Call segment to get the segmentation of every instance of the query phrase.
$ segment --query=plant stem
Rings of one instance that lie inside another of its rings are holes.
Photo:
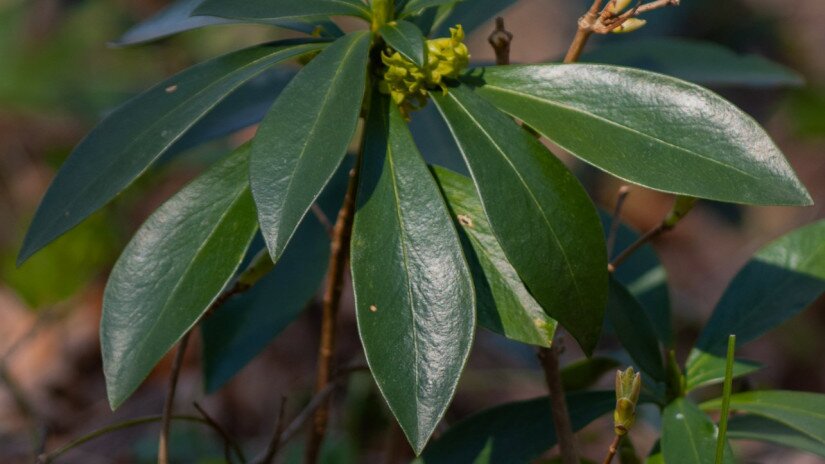
[[[616,435],[613,441],[608,449],[608,453],[604,459],[603,464],[610,464],[618,450],[620,444],[623,437],[622,435]]]
[[[556,436],[560,449],[562,464],[576,464],[580,462],[573,431],[560,373],[558,342],[554,342],[550,348],[539,348],[538,357],[542,366],[549,392],[552,415]]]
[[[246,463],[246,458],[240,447],[236,445],[234,441],[226,430],[203,409],[197,402],[193,402],[193,405],[197,411],[201,414],[203,418],[224,440],[224,456],[227,464],[232,464],[233,460],[231,454],[233,449],[237,453],[238,457],[242,463]]]
[[[629,186],[623,185],[625,186],[620,187],[617,193],[617,199],[611,220],[611,223],[607,240],[607,246],[608,256],[612,256],[614,252],[616,238],[621,222],[620,218],[623,206],[626,199],[630,192]]]
[[[729,337],[727,350],[725,379],[723,389],[723,396],[716,451],[716,464],[722,464],[724,460],[727,427],[732,389],[733,371],[735,346],[736,342],[736,336],[732,334]]]
[[[162,415],[161,428],[158,451],[158,464],[169,464],[169,435],[174,403],[174,399],[178,381],[191,331],[188,331],[181,339],[172,365],[166,397]]]
[[[358,182],[361,155],[360,151],[354,167],[350,172],[349,182],[342,206],[339,211],[332,237],[330,259],[323,298],[322,311],[321,336],[319,347],[315,390],[316,394],[327,388],[332,374],[336,332],[336,318],[339,306],[349,248]],[[312,427],[305,454],[305,462],[311,464],[317,462],[320,449],[326,431],[329,409],[329,399],[326,398],[315,413]]]
[[[282,440],[284,426],[285,416],[286,397],[282,396],[277,420],[275,426],[274,432],[266,451],[264,455],[255,463],[264,464],[272,464],[278,451],[279,451]]]
[[[510,48],[513,36],[513,34],[505,29],[503,17],[497,17],[495,23],[496,24],[495,29],[488,37],[488,42],[494,50],[496,57],[496,65],[506,65],[510,64]]]
[[[585,46],[589,38],[593,33],[593,27],[598,18],[600,9],[602,4],[602,0],[594,0],[594,1],[587,13],[579,19],[577,32],[568,50],[564,59],[564,63],[573,63],[578,61]]]

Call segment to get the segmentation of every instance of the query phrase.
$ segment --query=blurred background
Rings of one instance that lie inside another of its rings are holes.
[[[98,334],[102,293],[110,267],[134,231],[155,208],[207,165],[255,132],[252,128],[164,161],[103,210],[17,269],[14,264],[25,230],[54,173],[76,143],[113,107],[171,74],[212,56],[289,34],[262,26],[218,26],[189,32],[148,45],[115,49],[106,44],[168,4],[161,0],[0,0],[0,462],[33,462],[32,450],[53,450],[73,438],[110,423],[161,412],[170,362],[167,358],[129,401],[115,413],[108,408],[100,358]],[[650,13],[648,26],[629,37],[595,37],[589,47],[596,52],[605,43],[668,36],[710,40],[742,53],[755,53],[784,64],[804,77],[804,86],[712,87],[759,120],[782,148],[817,203],[809,208],[751,208],[703,202],[673,231],[654,244],[667,271],[679,359],[683,359],[731,277],[760,246],[794,228],[825,217],[825,4],[820,0],[683,0],[681,7]],[[312,301],[300,317],[220,391],[206,395],[200,365],[200,341],[194,336],[179,385],[177,411],[191,414],[196,400],[252,455],[266,445],[285,397],[286,417],[293,417],[311,396],[319,321],[318,303]],[[356,373],[335,400],[325,462],[407,462],[411,454],[366,373]],[[446,419],[447,424],[494,404],[544,394],[544,384],[533,350],[480,330],[470,363]],[[744,347],[739,354],[767,365],[748,380],[755,386],[823,392],[825,388],[825,301],[821,301],[780,329]],[[589,6],[582,0],[520,0],[501,14],[513,35],[513,62],[557,61],[575,33],[576,19]],[[82,446],[60,458],[67,463],[149,463],[155,460],[158,426],[154,423],[111,434]],[[174,462],[223,462],[222,442],[199,424],[174,425],[171,442]],[[628,225],[642,231],[656,225],[671,206],[672,197],[633,186],[621,214]],[[561,155],[585,182],[598,205],[610,212],[622,183]],[[743,462],[814,463],[820,458],[763,444],[737,444]],[[347,290],[340,318],[338,356],[341,364],[361,359],[350,294]],[[579,435],[586,456],[600,457],[610,439],[610,422],[596,422]],[[484,63],[495,59],[486,39],[493,28],[491,20],[478,27],[467,39],[473,58]],[[655,439],[654,428],[642,425],[632,434],[638,451],[645,454]],[[301,449],[299,436],[283,454],[286,462],[296,461]],[[562,360],[567,363],[581,356],[571,341]],[[430,159],[441,159],[434,145]]]

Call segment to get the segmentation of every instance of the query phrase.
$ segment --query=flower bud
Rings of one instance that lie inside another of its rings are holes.
[[[617,435],[625,435],[633,426],[635,422],[635,411],[638,401],[641,389],[641,377],[639,373],[635,373],[633,368],[629,367],[625,372],[617,371],[615,384],[617,401],[614,413],[614,430]]]
[[[626,9],[630,4],[632,0],[613,0],[609,6],[609,10],[612,14],[617,15]]]
[[[619,26],[611,31],[614,33],[627,33],[635,31],[639,29],[644,26],[648,21],[636,18],[630,18],[626,20]]]

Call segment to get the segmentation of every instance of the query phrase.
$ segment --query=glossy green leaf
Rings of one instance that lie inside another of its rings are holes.
[[[546,312],[565,326],[589,355],[599,338],[607,296],[606,252],[599,218],[593,205],[583,188],[565,166],[531,135],[464,86],[452,88],[446,95],[436,92],[431,95],[449,126],[473,177],[482,203],[493,230],[506,256],[530,291]]]
[[[649,244],[645,244],[629,257],[611,275],[628,290],[637,300],[645,311],[647,318],[652,324],[657,337],[664,346],[672,346],[671,312],[667,276],[667,272],[661,263],[653,247]],[[619,224],[616,234],[613,256],[637,241],[640,237],[639,233],[623,224]],[[600,212],[606,236],[610,233],[612,219],[607,213]]]
[[[619,65],[665,74],[699,84],[711,86],[779,87],[786,86],[800,86],[805,82],[801,76],[788,68],[758,55],[741,55],[716,43],[681,38],[657,37],[646,39],[609,43],[583,55],[580,61],[585,62]]]
[[[115,409],[134,391],[168,350],[196,323],[232,277],[257,229],[254,206],[248,187],[248,145],[245,145],[184,188],[159,208],[141,227],[114,266],[105,290],[100,333],[104,370],[110,404]]]
[[[439,438],[429,445],[416,463],[421,464],[443,464],[470,463],[486,452],[490,457],[489,462],[499,464],[522,464],[531,461],[556,444],[550,401],[545,397],[531,400],[509,403],[490,408],[458,422]],[[594,420],[613,410],[615,406],[615,393],[611,391],[590,391],[567,394],[567,402],[574,430],[579,430]]]
[[[668,405],[663,412],[662,417],[663,423],[661,443],[661,448],[664,462],[670,464],[715,464],[717,437],[718,429],[707,415],[688,399],[684,398],[678,398]],[[728,444],[724,458],[724,464],[731,464],[735,462],[732,452]]]
[[[634,69],[592,64],[561,65],[550,64],[481,68],[473,71],[466,80],[478,84],[478,93],[506,112],[523,121],[555,143],[579,158],[624,180],[661,191],[727,202],[764,205],[811,205],[811,198],[780,151],[761,127],[751,118],[727,101],[706,89],[671,77]]]
[[[821,444],[825,444],[825,395],[821,394],[795,391],[753,391],[731,395],[730,406],[732,410],[749,413],[776,421],[803,433]],[[720,398],[702,404],[701,407],[706,410],[717,409],[721,406],[721,398]]]
[[[714,354],[723,354],[728,334],[737,334],[737,347],[755,339],[797,314],[816,300],[825,290],[825,219],[794,231],[760,249],[735,277],[723,295],[697,343],[697,349]]]
[[[619,362],[613,359],[605,357],[594,356],[589,358],[584,358],[568,364],[562,368],[560,374],[563,386],[565,391],[569,392],[577,390],[583,390],[592,386],[598,382],[606,373],[613,372],[622,365]]]
[[[723,382],[725,376],[726,360],[724,356],[717,355],[704,352],[697,349],[693,349],[690,354],[686,363],[686,387],[688,392],[698,388]],[[746,360],[736,359],[733,368],[733,375],[735,379],[757,371],[761,369],[762,365],[758,363]]]
[[[253,141],[250,168],[251,189],[256,203],[261,229],[273,259],[277,262],[302,219],[339,166],[355,131],[365,87],[367,58],[371,36],[365,32],[355,32],[336,41],[304,67],[283,91],[261,124]]]
[[[387,44],[402,55],[420,67],[424,67],[426,63],[426,59],[427,47],[425,43],[425,39],[416,25],[406,21],[398,20],[381,28],[379,32]]]
[[[204,0],[180,0],[170,5],[148,19],[132,27],[111,44],[117,46],[125,46],[142,44],[187,31],[213,25],[233,24],[239,21],[207,16],[191,16],[195,10]],[[327,37],[335,37],[343,35],[335,24],[328,20],[296,20],[294,21],[280,21],[273,24],[282,27],[310,34],[317,30]]]
[[[304,219],[282,257],[272,271],[249,290],[239,295],[234,296],[201,323],[203,342],[203,369],[206,391],[211,393],[218,390],[254,358],[294,320],[298,317],[316,293],[327,271],[330,242],[328,233],[314,214],[309,214]],[[316,203],[328,218],[334,218],[342,203],[347,186],[352,163],[345,160]],[[259,246],[265,246],[261,238]],[[248,259],[258,253],[248,255]]]
[[[359,331],[369,365],[381,392],[417,454],[421,451],[449,405],[470,351],[475,329],[475,301],[471,277],[455,228],[436,184],[413,142],[412,137],[397,107],[376,92],[367,123],[351,249],[353,282]]]
[[[457,3],[450,9],[443,14],[435,24],[435,37],[449,36],[449,27],[453,27],[458,24],[461,24],[466,32],[470,33],[493,18],[500,12],[516,3],[516,0],[467,0]],[[441,8],[450,8],[448,5]]]
[[[122,105],[94,129],[76,148],[61,168],[42,201],[33,220],[18,259],[20,264],[37,251],[73,227],[112,199],[148,169],[150,165],[190,128],[232,91],[276,63],[322,48],[326,44],[292,40],[253,47],[219,57],[183,71]]]
[[[514,340],[530,344],[549,347],[552,342],[557,323],[546,314],[530,294],[507,259],[492,231],[471,179],[443,168],[434,167],[433,171],[459,230],[465,256],[468,260],[473,277],[476,296],[478,321],[480,325]]]
[[[646,313],[634,296],[623,286],[611,277],[609,299],[607,307],[607,316],[616,333],[622,345],[640,369],[657,381],[665,381],[665,376],[661,347],[658,341],[655,330]]]
[[[805,451],[825,457],[825,443],[814,439],[804,433],[773,420],[758,416],[746,414],[732,417],[728,425],[728,437],[732,439],[749,440],[769,442]]]
[[[322,16],[342,15],[360,17],[366,19],[370,19],[370,10],[366,4],[358,0],[213,0],[204,0],[200,6],[195,9],[194,15],[200,15],[251,21],[294,20]]]
[[[457,3],[464,0],[409,0],[404,6],[401,13],[401,17],[418,13],[427,8],[438,7]]]

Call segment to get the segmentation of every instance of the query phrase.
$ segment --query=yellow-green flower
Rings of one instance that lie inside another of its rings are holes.
[[[447,78],[456,78],[469,65],[469,51],[463,42],[464,36],[463,28],[459,25],[450,29],[451,36],[447,38],[438,38],[427,41],[427,62],[424,68],[420,68],[397,52],[391,51],[382,53],[382,61],[387,68],[384,74],[384,79],[380,84],[380,91],[390,95],[393,101],[398,104],[403,115],[408,118],[410,112],[420,109],[426,104],[429,90],[439,86],[445,94],[448,88],[442,79]]]

